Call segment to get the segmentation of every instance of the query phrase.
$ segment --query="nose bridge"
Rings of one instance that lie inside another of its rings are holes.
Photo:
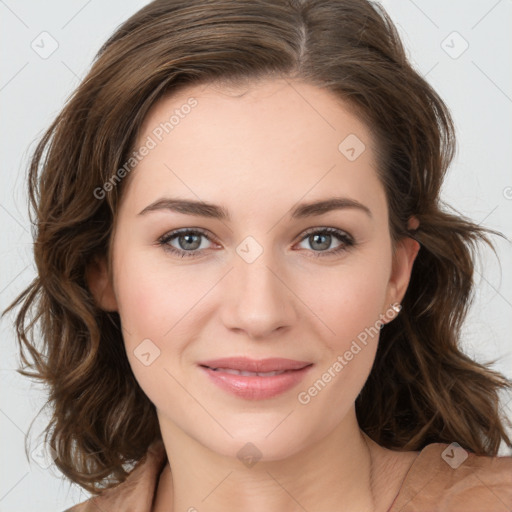
[[[228,297],[224,320],[226,327],[242,329],[251,337],[262,337],[269,336],[274,330],[291,324],[294,318],[293,295],[286,286],[286,279],[281,270],[281,266],[272,247],[265,247],[252,237],[247,237],[237,246],[234,261],[234,267],[228,278]]]

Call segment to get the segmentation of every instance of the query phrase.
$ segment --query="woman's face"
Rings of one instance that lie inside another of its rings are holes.
[[[103,301],[120,312],[127,355],[139,384],[156,407],[162,428],[177,429],[219,454],[234,456],[249,441],[269,460],[289,456],[352,422],[354,403],[368,376],[377,350],[378,327],[393,318],[392,304],[400,301],[406,289],[417,243],[399,244],[393,258],[385,193],[377,175],[373,142],[369,130],[328,92],[303,83],[272,80],[239,90],[208,86],[193,86],[157,103],[147,116],[135,148],[140,161],[129,177],[120,208],[113,243],[113,291],[103,291]],[[306,369],[288,371],[280,376],[237,376],[230,372],[210,370],[200,364],[225,357],[246,357],[252,359],[283,358],[299,361]],[[324,208],[305,205],[336,199],[338,207]]]

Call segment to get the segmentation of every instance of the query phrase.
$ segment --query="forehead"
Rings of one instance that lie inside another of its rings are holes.
[[[268,201],[284,199],[293,203],[305,196],[309,199],[328,194],[337,189],[359,199],[372,194],[383,195],[378,181],[373,136],[365,125],[343,102],[328,91],[308,84],[283,80],[268,80],[242,86],[198,85],[186,88],[157,102],[145,117],[135,148],[136,152],[144,146],[152,148],[140,160],[130,176],[130,183],[126,194],[135,207],[141,209],[158,195],[168,194],[220,202],[233,201],[237,196],[246,207],[250,207],[249,198],[263,197]]]

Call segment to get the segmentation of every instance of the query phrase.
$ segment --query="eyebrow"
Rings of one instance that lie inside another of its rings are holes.
[[[168,210],[183,214],[211,218],[228,221],[232,220],[228,210],[221,206],[201,201],[178,199],[180,198],[162,198],[152,203],[143,209],[138,215],[144,215],[153,211]],[[292,209],[291,216],[292,219],[301,219],[324,214],[333,210],[352,209],[356,209],[365,213],[372,219],[372,214],[369,208],[356,200],[342,197],[334,197],[326,199],[307,203],[300,204]]]

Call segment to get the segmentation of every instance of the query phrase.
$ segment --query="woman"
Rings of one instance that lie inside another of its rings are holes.
[[[22,348],[29,349],[39,377],[50,386],[54,415],[47,432],[60,471],[97,496],[71,510],[211,511],[224,510],[505,510],[512,506],[512,457],[496,457],[500,444],[512,445],[499,411],[498,391],[512,386],[510,380],[463,355],[457,343],[472,292],[473,248],[479,241],[490,243],[487,230],[441,207],[439,191],[455,147],[453,123],[444,102],[409,65],[392,22],[378,6],[362,0],[318,1],[153,1],[122,25],[100,51],[93,68],[41,141],[32,160],[29,187],[38,229],[34,253],[40,275],[12,306],[21,305],[16,324]],[[30,335],[32,310],[39,321],[45,346],[40,353]]]

